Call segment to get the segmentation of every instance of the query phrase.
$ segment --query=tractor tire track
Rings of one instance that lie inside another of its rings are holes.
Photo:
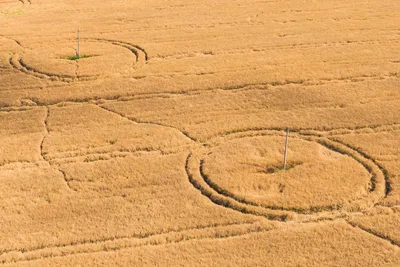
[[[11,262],[21,262],[32,261],[45,258],[64,257],[72,255],[87,254],[99,252],[116,251],[123,249],[151,245],[165,245],[173,243],[179,243],[191,240],[218,239],[229,238],[248,235],[248,234],[266,232],[277,228],[265,227],[258,225],[257,221],[247,221],[249,222],[232,223],[216,224],[169,230],[155,232],[151,233],[112,237],[99,240],[86,240],[78,242],[73,242],[69,244],[50,246],[42,246],[26,250],[11,250],[3,251],[0,255],[0,264],[5,264]],[[229,234],[219,234],[218,230],[228,230],[232,228],[233,233]],[[20,252],[20,259],[16,260],[11,255],[16,252]],[[243,229],[238,230],[234,227],[243,227]]]
[[[226,198],[222,198],[215,194],[199,183],[193,176],[190,170],[189,166],[189,162],[192,156],[192,153],[188,155],[186,161],[185,168],[189,181],[193,186],[195,188],[201,192],[201,194],[208,198],[212,202],[217,205],[225,207],[242,213],[243,214],[247,214],[265,217],[270,220],[286,221],[291,215],[289,214],[279,215],[272,213],[267,213],[260,211],[249,209],[246,206],[239,202],[235,203],[235,201],[230,201]]]
[[[337,138],[330,138],[330,140],[332,140],[341,144],[355,151],[356,151],[365,158],[369,159],[371,161],[377,166],[378,166],[381,171],[384,175],[385,179],[385,197],[388,197],[392,189],[391,186],[392,182],[390,181],[389,172],[379,163],[372,157],[362,150],[361,148],[352,146],[341,140]]]
[[[39,70],[33,67],[28,65],[19,55],[15,55],[10,57],[9,62],[13,69],[17,70],[25,74],[33,76],[37,78],[46,80],[55,81],[60,81],[68,83],[80,81],[90,81],[97,80],[101,75],[79,75],[78,68],[79,70],[79,65],[78,61],[75,71],[75,75],[57,74]],[[134,68],[138,64],[139,67],[143,65],[147,64],[148,59],[148,55],[146,51],[141,47],[137,45],[131,44],[126,42],[110,40],[106,39],[89,39],[87,41],[108,43],[112,45],[119,46],[127,49],[134,54],[136,58]],[[16,40],[11,39],[19,45],[23,48],[20,42]]]
[[[59,80],[67,82],[71,82],[72,81],[74,77],[72,76],[59,75],[40,71],[33,68],[27,65],[22,59],[15,55],[11,57],[10,56],[9,63],[13,69],[26,74],[29,75],[33,76],[40,79],[46,79],[54,81],[59,81]]]
[[[309,214],[316,211],[330,211],[337,210],[339,207],[331,206],[314,206],[308,209],[298,208],[287,208],[276,206],[272,206],[260,204],[250,201],[249,201],[244,198],[235,195],[227,190],[220,187],[207,176],[204,172],[204,161],[203,158],[200,162],[200,169],[199,167],[200,174],[203,179],[209,186],[211,188],[218,193],[227,197],[235,200],[240,203],[257,207],[261,207],[267,209],[281,211],[289,211],[298,213],[303,214]]]
[[[349,221],[347,221],[348,224],[353,227],[357,229],[361,230],[366,233],[373,236],[388,242],[392,245],[396,246],[400,248],[400,242],[392,239],[388,236],[384,234],[369,228],[365,227],[353,222]]]
[[[352,76],[337,78],[321,78],[316,80],[312,79],[306,80],[295,80],[275,81],[259,83],[245,83],[223,87],[213,87],[202,89],[197,89],[182,91],[147,92],[143,93],[138,93],[137,96],[178,95],[184,95],[196,93],[205,93],[220,91],[242,91],[265,90],[271,87],[282,87],[290,85],[312,86],[319,85],[328,84],[332,82],[349,82],[354,83],[363,82],[358,79],[377,79],[381,80],[381,75],[370,76],[363,75],[359,76]],[[87,103],[91,101],[100,99],[109,101],[117,99],[114,97],[109,97],[101,98],[97,97],[72,98],[68,98],[62,101],[55,102],[37,103],[42,106],[49,105],[55,105],[64,102],[74,102]],[[93,76],[82,76],[72,81],[67,79],[65,82],[83,83],[97,79],[99,77]],[[30,73],[29,71],[19,67],[19,63],[13,62],[12,56],[9,61],[12,68],[21,72],[35,76],[35,73]],[[10,92],[24,90],[31,90],[42,89],[42,87],[25,87],[23,88],[20,87],[16,88],[4,90],[2,92]],[[395,77],[396,78],[400,78],[399,74],[394,73],[385,76],[386,79]],[[157,75],[152,76],[137,77],[133,76],[126,76],[131,78],[140,79],[150,77],[157,77]],[[118,98],[131,97],[130,93],[125,95],[118,95]],[[41,74],[36,74],[41,79],[47,79]],[[58,81],[63,83],[63,80],[54,78],[53,82]],[[60,87],[64,86],[63,84],[54,86],[55,87]],[[164,75],[158,75],[161,77]]]
[[[159,126],[176,130],[178,131],[188,139],[192,142],[197,142],[197,140],[189,135],[189,134],[177,128],[170,126],[158,123],[150,122],[143,122],[139,120],[123,115],[125,114],[120,113],[102,105],[98,104],[97,106],[102,109],[108,112],[110,112],[116,114],[125,119],[127,119],[135,123],[140,124],[145,124],[150,125]]]
[[[192,154],[189,155],[186,162],[186,170],[190,183],[204,195],[216,204],[224,206],[245,213],[250,213],[255,215],[264,216],[259,212],[249,211],[250,206],[256,208],[262,208],[267,212],[276,211],[293,213],[303,215],[309,219],[316,219],[318,216],[327,212],[334,216],[341,216],[346,213],[353,210],[353,206],[356,207],[361,203],[367,203],[368,206],[373,205],[378,203],[387,196],[385,190],[386,186],[385,173],[374,161],[357,151],[338,142],[328,139],[322,139],[318,136],[313,136],[307,135],[302,138],[309,141],[317,142],[328,149],[350,157],[359,163],[370,174],[369,192],[352,200],[350,204],[344,207],[340,205],[320,206],[313,206],[307,209],[293,207],[287,208],[279,206],[272,206],[251,202],[242,197],[238,197],[227,190],[218,186],[204,173],[204,160],[201,156],[196,162],[196,171],[198,178],[194,177],[189,168],[189,161],[191,160]],[[236,136],[232,139],[237,139],[258,136],[269,136],[278,134],[277,129],[267,129],[271,132],[262,133],[258,133]],[[208,189],[200,183],[204,182],[209,188]],[[212,191],[216,192],[218,195],[213,194]],[[222,142],[226,142],[225,138]]]
[[[59,168],[57,168],[53,165],[52,165],[50,161],[46,159],[46,154],[44,151],[44,144],[45,140],[48,136],[50,132],[49,130],[48,121],[50,114],[50,107],[46,107],[46,115],[44,121],[44,126],[45,132],[43,135],[42,142],[41,140],[40,147],[40,154],[43,161],[47,162],[50,167],[58,171],[62,176],[65,183],[65,184],[70,191],[76,191],[69,185],[69,181],[67,179],[66,172]]]
[[[139,53],[139,51],[144,54],[144,58],[145,64],[147,64],[149,57],[147,52],[145,49],[138,45],[133,44],[128,42],[114,40],[108,39],[94,38],[90,40],[94,40],[102,42],[105,42],[120,46],[125,48],[129,50],[137,56],[137,61],[138,63],[141,57],[141,56]]]

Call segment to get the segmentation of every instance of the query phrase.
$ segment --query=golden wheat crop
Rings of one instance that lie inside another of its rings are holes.
[[[0,266],[400,266],[400,59],[398,51],[400,40],[400,6],[395,0],[315,1],[269,1],[245,0],[197,1],[96,1],[0,0]],[[282,168],[287,130],[288,134],[287,167]]]

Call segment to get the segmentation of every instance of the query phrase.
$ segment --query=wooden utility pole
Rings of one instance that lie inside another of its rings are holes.
[[[285,144],[284,157],[284,164],[283,169],[286,170],[287,164],[287,157],[288,145],[289,129],[287,129],[286,132],[286,140]]]
[[[80,32],[78,29],[78,43],[77,56],[79,59],[80,55]]]

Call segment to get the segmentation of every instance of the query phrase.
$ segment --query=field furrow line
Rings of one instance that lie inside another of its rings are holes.
[[[190,170],[189,166],[189,162],[192,156],[192,153],[188,155],[186,161],[185,168],[189,181],[193,186],[195,188],[200,191],[200,193],[206,197],[212,202],[217,205],[225,207],[239,212],[245,214],[260,216],[264,217],[270,220],[286,221],[290,216],[290,214],[274,214],[273,212],[269,213],[261,210],[250,209],[241,203],[235,200],[231,201],[224,196],[220,197],[221,196],[215,194],[210,190],[203,185],[197,180],[193,176]]]
[[[380,163],[376,161],[376,159],[372,157],[362,150],[362,148],[353,146],[337,138],[329,138],[329,139],[339,143],[355,151],[361,155],[365,158],[373,162],[380,170],[383,173],[385,181],[385,198],[388,197],[391,191],[391,183],[389,175],[389,173]]]
[[[168,152],[162,150],[154,149],[148,148],[150,149],[138,149],[130,151],[118,150],[114,150],[108,153],[94,153],[84,154],[76,156],[71,156],[52,158],[49,162],[54,165],[58,165],[74,163],[79,162],[92,162],[105,161],[114,159],[118,158],[135,157],[140,157],[146,155],[161,155],[165,156],[170,155],[175,155],[179,153],[179,151]],[[87,158],[90,156],[95,158]]]
[[[337,128],[331,127],[333,128],[324,127],[324,130],[320,129],[306,128],[292,128],[291,132],[297,133],[305,136],[309,135],[310,136],[321,137],[338,136],[351,134],[356,133],[367,133],[365,134],[371,133],[390,132],[400,130],[400,124],[394,123],[396,124],[382,124],[362,126],[349,128],[342,128],[344,127]],[[250,128],[232,129],[234,130],[220,132],[209,138],[209,140],[223,136],[226,136],[238,134],[244,134],[248,132],[273,131],[284,132],[287,128],[279,127],[248,127]]]
[[[297,213],[304,214],[309,214],[314,212],[333,211],[341,208],[340,207],[332,206],[313,206],[308,209],[292,208],[288,208],[273,206],[264,205],[249,201],[245,199],[235,195],[228,191],[222,188],[215,183],[205,174],[204,169],[204,160],[200,160],[199,171],[201,176],[206,183],[214,190],[220,194],[233,199],[243,204],[262,207],[267,209],[276,210],[292,211]],[[353,158],[363,166],[370,173],[371,177],[371,181],[369,191],[370,193],[376,190],[376,179],[378,174],[374,172],[371,166],[358,157],[338,147],[335,144],[331,143],[327,140],[319,139],[315,142],[317,142],[329,149],[333,150],[342,154],[347,155]],[[266,135],[271,136],[281,136],[280,134],[276,133],[277,129],[268,129],[269,133],[262,134],[262,133],[255,136],[262,136]],[[246,136],[234,138],[236,139],[245,138],[249,135],[244,135]],[[312,136],[304,139],[312,141]],[[364,198],[366,196],[360,196],[357,200]],[[284,129],[280,129],[279,132],[284,132]],[[361,154],[364,158],[369,159],[369,158]],[[290,132],[296,132],[295,130]]]
[[[149,58],[147,51],[143,48],[141,46],[137,45],[127,42],[115,40],[108,39],[94,38],[92,39],[88,39],[97,41],[110,43],[115,45],[123,47],[129,50],[137,56],[137,61],[140,61],[141,57],[141,56],[138,51],[139,51],[144,54],[144,60],[146,65]]]
[[[337,207],[331,206],[319,206],[311,207],[310,209],[292,208],[287,208],[275,206],[271,206],[259,204],[251,201],[249,201],[234,194],[224,189],[219,186],[208,177],[204,172],[204,160],[200,160],[200,166],[199,170],[202,177],[205,182],[215,191],[220,194],[233,199],[240,203],[253,206],[265,208],[266,209],[282,211],[290,211],[302,214],[310,214],[311,212],[318,211],[332,211],[336,209],[337,209]]]
[[[67,187],[70,191],[75,191],[69,184],[69,183],[67,180],[66,175],[64,171],[58,168],[54,167],[48,159],[47,161],[46,154],[48,154],[44,152],[44,144],[45,140],[48,136],[50,132],[49,130],[48,121],[50,114],[50,107],[46,107],[46,115],[44,121],[44,126],[45,132],[43,135],[42,142],[41,140],[40,147],[40,154],[43,160],[44,161],[48,163],[48,165],[58,171],[62,176],[65,183]]]
[[[362,230],[364,232],[379,238],[386,241],[395,246],[400,247],[400,242],[392,239],[388,236],[384,234],[369,228],[365,227],[353,222],[349,221],[347,221],[348,224],[354,228]]]
[[[241,91],[264,90],[269,87],[280,87],[290,85],[312,86],[326,84],[332,82],[350,82],[355,83],[362,82],[358,79],[381,79],[383,76],[385,79],[392,78],[400,78],[399,72],[386,75],[371,75],[351,76],[333,79],[334,78],[324,78],[304,80],[292,81],[291,80],[267,82],[261,83],[243,83],[241,84],[223,87],[212,87],[204,89],[196,89],[184,91],[172,91],[158,92],[138,93],[137,96],[160,95],[184,95],[192,93],[207,93],[220,90],[225,91]],[[90,101],[99,100],[100,97],[86,97],[82,98],[68,98],[62,101],[57,102],[45,103],[38,102],[38,106],[56,105],[65,102],[70,102],[89,103]],[[5,92],[10,92],[22,90],[34,90],[43,88],[41,87],[28,87],[24,88],[18,87],[18,88],[3,90]],[[96,77],[89,77],[84,76],[74,80],[75,83],[80,82],[82,83],[96,79]],[[130,93],[125,95],[121,95],[110,97],[100,98],[101,100],[105,100],[109,101],[114,100],[117,98],[131,97]],[[20,69],[16,63],[12,62],[12,58],[10,58],[10,64],[14,69],[25,73],[30,71]],[[65,85],[55,85],[54,87],[62,87]],[[43,76],[40,75],[36,77],[43,79]],[[65,82],[70,83],[71,81],[63,81]],[[60,82],[63,82],[61,79]]]
[[[197,140],[189,135],[188,133],[181,130],[172,126],[162,124],[158,123],[150,122],[144,122],[128,116],[126,116],[123,114],[113,110],[109,108],[104,106],[105,105],[100,105],[98,104],[97,106],[102,109],[107,111],[118,115],[123,118],[127,119],[135,123],[142,124],[152,125],[164,127],[173,129],[178,131],[192,142],[197,142]]]
[[[99,240],[87,240],[80,242],[74,242],[70,244],[51,246],[43,246],[31,249],[15,250],[11,250],[3,251],[0,255],[0,264],[4,264],[10,262],[15,262],[32,261],[45,258],[64,257],[72,255],[102,252],[117,251],[123,249],[152,245],[165,245],[173,243],[178,243],[192,240],[215,239],[228,238],[269,231],[277,228],[266,227],[254,220],[251,221],[217,224],[162,231],[151,233],[117,237],[112,237]],[[231,229],[232,233],[227,234],[217,232]],[[20,257],[16,260],[12,255],[18,252],[20,253]],[[243,229],[236,229],[238,227]]]
[[[351,214],[357,214],[365,208],[370,207],[377,204],[386,197],[386,182],[384,169],[380,168],[377,164],[366,155],[361,153],[357,150],[335,141],[327,138],[323,135],[303,134],[298,130],[290,131],[299,138],[312,142],[316,142],[330,150],[351,157],[369,173],[368,191],[354,198],[347,204],[341,203],[333,204],[325,206],[318,206],[312,205],[308,208],[275,206],[268,205],[261,203],[257,203],[232,193],[216,184],[204,171],[204,155],[206,155],[206,149],[202,152],[196,152],[196,159],[192,160],[193,156],[193,151],[188,157],[186,163],[186,171],[191,184],[214,203],[244,213],[249,213],[254,215],[263,216],[273,220],[276,213],[287,217],[284,220],[288,220],[288,214],[292,220],[305,222],[327,220],[332,220],[340,218],[344,218]],[[248,132],[233,132],[216,138],[209,141],[208,146],[217,146],[221,142],[251,137],[268,136],[284,136],[284,129],[277,129],[252,129]],[[289,214],[297,214],[295,216]]]

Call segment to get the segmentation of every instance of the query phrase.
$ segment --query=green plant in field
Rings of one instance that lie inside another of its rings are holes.
[[[275,173],[279,171],[287,171],[291,169],[297,167],[295,166],[301,165],[304,163],[302,162],[288,162],[286,169],[282,169],[284,168],[280,165],[275,165],[267,166],[267,168],[261,172],[268,174],[272,174]]]
[[[87,55],[83,55],[79,56],[75,55],[76,56],[70,56],[65,59],[69,60],[73,60],[73,61],[85,58],[88,58],[92,56]]]

